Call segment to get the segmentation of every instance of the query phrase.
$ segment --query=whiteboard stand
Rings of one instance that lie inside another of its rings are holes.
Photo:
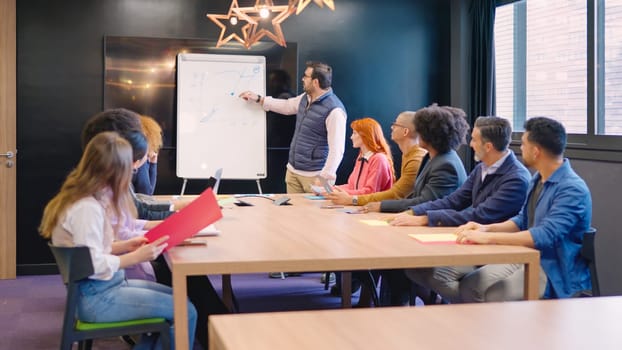
[[[180,197],[184,195],[186,186],[187,184],[187,178],[184,178],[183,181],[182,187],[180,193]]]
[[[189,179],[185,178],[184,177],[182,187],[180,193],[180,197],[184,195],[186,187],[188,180]],[[263,195],[263,193],[260,182],[260,179],[256,179],[257,189],[258,187],[258,193],[261,195]]]
[[[260,179],[256,179],[256,181],[258,189],[258,193],[261,195],[263,194],[262,189],[260,183]]]

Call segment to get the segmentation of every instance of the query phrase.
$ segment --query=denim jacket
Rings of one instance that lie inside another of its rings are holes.
[[[535,184],[542,178],[538,172],[532,178],[528,192],[528,196],[522,209],[512,220],[521,230],[529,229],[536,248],[541,252],[541,265],[547,276],[547,285],[544,298],[563,298],[572,296],[574,293],[591,287],[590,275],[587,263],[580,255],[580,251],[584,234],[591,226],[592,206],[591,195],[586,184],[572,169],[568,159],[564,159],[563,164],[544,182],[542,191],[537,201],[534,216],[534,227],[528,228],[528,211],[527,206]]]

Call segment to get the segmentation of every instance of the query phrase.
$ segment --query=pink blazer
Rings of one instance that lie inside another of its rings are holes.
[[[368,160],[363,162],[362,168],[360,158],[355,161],[354,168],[348,179],[347,184],[336,186],[352,195],[366,194],[378,192],[387,190],[392,187],[393,183],[391,172],[391,167],[389,161],[384,153],[374,153]]]

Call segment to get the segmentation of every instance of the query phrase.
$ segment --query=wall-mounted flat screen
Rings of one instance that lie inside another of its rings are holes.
[[[203,53],[216,54],[266,56],[266,94],[276,97],[291,96],[297,91],[298,74],[297,70],[298,62],[297,43],[288,43],[286,48],[271,42],[260,42],[249,49],[236,44],[227,44],[216,49],[216,41],[200,39],[159,38],[106,36],[104,40],[104,109],[123,107],[155,118],[163,128],[164,148],[174,148],[176,144],[176,56],[181,53]],[[286,118],[275,116],[269,113],[267,118],[267,147],[288,147],[294,130],[295,118]]]

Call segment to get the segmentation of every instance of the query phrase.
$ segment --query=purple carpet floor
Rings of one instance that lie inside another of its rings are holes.
[[[46,276],[20,276],[14,280],[0,280],[0,350],[55,350],[59,348],[66,290],[59,275],[48,275]],[[309,273],[298,277],[289,277],[284,280],[268,278],[267,274],[236,275],[232,277],[233,288],[239,303],[240,313],[340,308],[340,298],[330,296],[320,282],[320,273]],[[93,350],[114,349],[130,349],[119,338],[95,340]],[[214,286],[220,291],[220,277],[211,277]],[[353,298],[353,303],[357,302],[357,294]],[[201,350],[197,344],[194,350]]]

